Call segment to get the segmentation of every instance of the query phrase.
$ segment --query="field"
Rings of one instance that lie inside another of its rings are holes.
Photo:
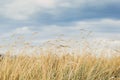
[[[50,42],[48,42],[46,43],[50,45],[49,46],[45,49],[37,47],[30,46],[28,43],[26,43],[22,51],[19,51],[20,54],[16,55],[10,55],[15,52],[14,51],[15,48],[10,48],[5,54],[5,55],[0,57],[0,80],[120,80],[120,59],[119,50],[115,52],[110,51],[112,52],[109,54],[115,54],[109,57],[102,55],[107,53],[106,49],[100,51],[98,52],[102,54],[98,56],[91,53],[96,50],[89,50],[89,49],[88,45],[82,48],[82,54],[77,54],[80,53],[78,49],[74,50],[72,49],[70,54],[70,49],[69,51],[68,46],[62,45],[60,44],[56,46],[51,46],[51,45],[55,45]],[[25,54],[28,48],[35,48],[29,53],[33,53],[34,54],[28,55]],[[40,51],[40,54],[35,54],[35,53],[39,53]],[[62,43],[65,44],[65,41]],[[55,43],[54,41],[53,43]],[[57,42],[56,44],[58,44]]]

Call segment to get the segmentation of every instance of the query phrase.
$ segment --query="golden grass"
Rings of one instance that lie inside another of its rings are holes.
[[[38,56],[35,56],[35,55],[31,57],[31,56],[20,55],[15,57],[11,57],[6,55],[5,57],[1,59],[0,64],[0,80],[112,80],[114,79],[119,80],[120,76],[120,58],[119,56],[108,58],[102,57],[96,57],[92,55],[88,54],[78,55],[72,54],[74,55],[68,54],[67,54],[60,56],[55,54],[51,54],[47,53],[49,54],[42,54]]]
[[[20,53],[16,56],[11,56],[10,54],[15,53],[13,49],[14,48],[10,48],[4,57],[0,57],[0,80],[120,80],[120,53],[118,49],[117,51],[119,52],[113,52],[107,51],[106,49],[99,51],[98,49],[99,54],[102,54],[98,56],[97,56],[92,53],[97,51],[96,49],[92,49],[90,48],[88,43],[86,43],[86,46],[81,48],[82,51],[79,50],[79,48],[73,46],[72,49],[68,49],[72,47],[70,46],[66,46],[67,44],[65,43],[70,43],[75,44],[69,41],[60,42],[64,44],[62,44],[56,45],[58,41],[52,43],[51,42],[47,42],[47,48],[43,48],[35,47],[31,46],[28,44],[23,47],[23,50],[19,52]],[[28,50],[28,54],[30,49],[34,49],[31,52],[35,55],[23,55],[27,53],[26,50]],[[113,56],[109,57],[103,56],[107,54],[110,52],[110,54],[114,54]],[[35,53],[40,53],[39,55]]]

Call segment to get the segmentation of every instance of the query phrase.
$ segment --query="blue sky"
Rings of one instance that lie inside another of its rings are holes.
[[[80,37],[80,29],[84,29],[88,31],[92,31],[93,33],[93,37],[91,38],[98,39],[105,39],[120,40],[120,1],[118,0],[99,0],[101,1],[95,0],[1,0],[0,3],[0,38],[9,38],[12,34],[21,35],[31,36],[34,32],[38,32],[37,36],[34,41],[39,42],[47,40],[53,38],[58,35],[61,34],[63,34],[67,36],[71,36],[73,38],[77,37],[76,38]]]

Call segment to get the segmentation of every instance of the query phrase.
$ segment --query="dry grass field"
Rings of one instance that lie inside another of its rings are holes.
[[[32,55],[25,55],[26,52],[24,50],[27,50],[28,46],[25,46],[25,47],[23,51],[18,52],[18,53],[22,53],[15,56],[11,56],[12,53],[14,53],[14,51],[12,51],[12,48],[8,50],[4,56],[1,56],[0,61],[0,80],[120,80],[120,56],[115,54],[119,53],[119,51],[113,54],[115,55],[111,57],[106,57],[103,55],[101,55],[97,56],[92,54],[93,51],[88,50],[87,47],[84,47],[82,53],[83,54],[76,54],[80,52],[74,51],[74,54],[69,54],[69,52],[65,51],[69,49],[62,49],[67,47],[65,46],[60,45],[62,48],[60,48],[60,50],[57,46],[57,48],[53,50],[54,46],[53,48],[49,47],[47,49],[43,50],[40,48],[38,48],[32,51],[33,54]],[[101,54],[106,53],[106,50],[102,51],[101,50]],[[34,54],[40,52],[41,52],[41,54]],[[100,54],[100,51],[99,52]],[[111,53],[112,55],[112,52]],[[62,53],[64,54],[61,54]]]

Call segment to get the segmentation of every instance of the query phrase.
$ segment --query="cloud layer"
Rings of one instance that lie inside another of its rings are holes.
[[[95,0],[3,0],[5,1],[0,1],[0,34],[2,35],[1,38],[6,38],[13,34],[21,35],[25,35],[29,36],[34,32],[38,32],[38,34],[39,38],[36,41],[36,42],[41,40],[42,41],[53,38],[58,34],[64,34],[67,36],[72,36],[72,38],[76,38],[75,37],[79,38],[80,34],[82,29],[85,30],[93,32],[93,37],[96,38],[113,39],[120,40],[120,14],[119,16],[120,12],[120,1],[118,0],[104,0],[99,1]]]
[[[99,38],[103,39],[101,38],[107,39],[120,40],[120,20],[102,19],[104,20],[88,21],[80,21],[72,23],[72,25],[53,25],[37,26],[21,26],[17,27],[14,29],[13,30],[14,26],[11,30],[9,28],[9,32],[5,33],[3,33],[1,37],[11,37],[9,36],[14,34],[21,35],[29,35],[29,36],[36,32],[38,37],[40,38],[38,40],[42,39],[46,40],[54,38],[61,34],[64,34],[66,38],[67,37],[76,38],[81,38],[81,36],[85,36],[89,38],[90,38],[90,37],[94,39],[95,37],[96,39]],[[93,37],[89,36],[86,35],[90,33],[88,32],[92,32],[92,36]],[[0,29],[7,29],[4,27],[2,28]],[[82,33],[84,34],[81,34]]]
[[[29,0],[14,0],[8,1],[10,0],[4,0],[6,1],[1,1],[0,15],[4,17],[2,18],[6,18],[14,20],[27,20],[31,19],[38,20],[41,22],[59,22],[70,21],[74,21],[93,18],[112,18],[118,19],[120,18],[119,13],[120,15],[119,7],[120,9],[120,4],[119,6],[120,1],[118,0],[104,0],[99,1],[95,0],[62,0]]]

